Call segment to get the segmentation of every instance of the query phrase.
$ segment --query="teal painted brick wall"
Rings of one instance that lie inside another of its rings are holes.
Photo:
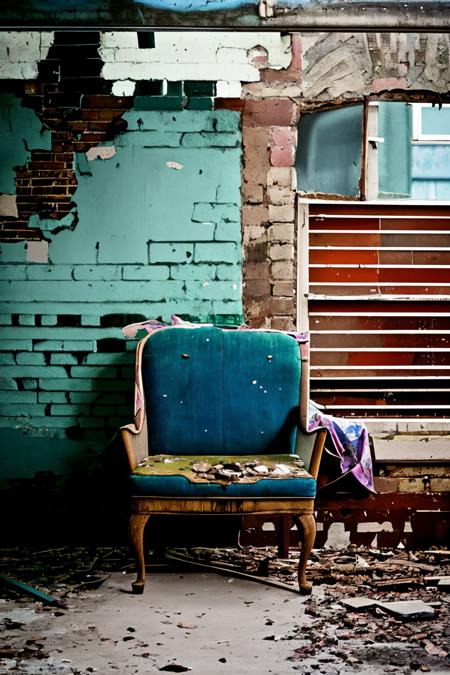
[[[116,151],[112,158],[88,161],[86,154],[75,154],[76,188],[73,213],[61,221],[32,215],[29,226],[42,229],[48,242],[48,262],[32,263],[26,242],[0,244],[0,365],[0,474],[3,480],[31,477],[36,471],[52,471],[57,475],[69,475],[76,461],[91,451],[102,449],[119,425],[132,420],[134,340],[124,340],[120,328],[127,323],[157,317],[168,322],[172,313],[194,320],[233,324],[242,321],[240,216],[241,140],[238,114],[231,111],[176,111],[132,110],[124,115],[129,128],[109,143]],[[27,162],[26,147],[49,149],[49,137],[38,135],[39,122],[32,111],[21,108],[15,120],[13,99],[5,98],[2,133],[11,161],[3,164],[4,189],[13,192],[13,166]]]

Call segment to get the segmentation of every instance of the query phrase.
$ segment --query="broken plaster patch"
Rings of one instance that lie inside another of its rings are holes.
[[[113,83],[112,90],[112,94],[115,96],[133,96],[135,89],[136,83],[131,80],[120,80]]]
[[[30,263],[48,263],[48,242],[44,241],[28,241],[26,249],[26,261]]]
[[[171,161],[169,161],[165,163],[167,167],[173,169],[180,170],[185,166],[177,162]]]
[[[91,148],[86,152],[86,156],[88,161],[92,161],[98,158],[103,160],[110,159],[116,154],[116,150],[114,146],[98,146]]]
[[[242,87],[241,82],[227,81],[223,80],[219,80],[216,85],[216,94],[218,98],[240,98],[242,93]]]
[[[2,194],[0,197],[0,216],[5,216],[9,217],[18,218],[18,213],[16,199],[16,195],[8,194]]]

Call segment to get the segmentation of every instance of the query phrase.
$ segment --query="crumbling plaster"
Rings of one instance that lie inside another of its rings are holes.
[[[302,89],[301,96],[304,101],[359,98],[384,91],[394,90],[417,91],[426,90],[438,93],[448,93],[450,77],[450,36],[446,34],[384,33],[305,33],[301,35],[302,45]]]

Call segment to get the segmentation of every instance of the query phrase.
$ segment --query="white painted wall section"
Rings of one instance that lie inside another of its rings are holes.
[[[279,69],[288,67],[291,61],[290,38],[274,32],[264,33],[230,32],[226,33],[190,32],[155,32],[155,48],[139,49],[136,33],[108,32],[101,35],[101,57],[104,61],[103,75],[106,80],[125,80],[166,79],[170,81],[191,80],[223,81],[229,83],[260,81],[259,67],[268,67]],[[262,63],[255,60],[255,55],[267,53],[267,63]]]
[[[4,31],[0,33],[0,79],[36,79],[38,75],[38,62],[46,58],[49,48],[53,41],[53,32],[27,32]]]

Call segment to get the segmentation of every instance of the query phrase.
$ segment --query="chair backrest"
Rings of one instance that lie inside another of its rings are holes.
[[[224,330],[213,327],[185,328],[178,327],[157,332],[148,339],[144,347],[142,359],[142,375],[145,394],[150,454],[249,454],[294,453],[299,414],[299,401],[301,374],[301,363],[299,346],[293,338],[277,332]]]

